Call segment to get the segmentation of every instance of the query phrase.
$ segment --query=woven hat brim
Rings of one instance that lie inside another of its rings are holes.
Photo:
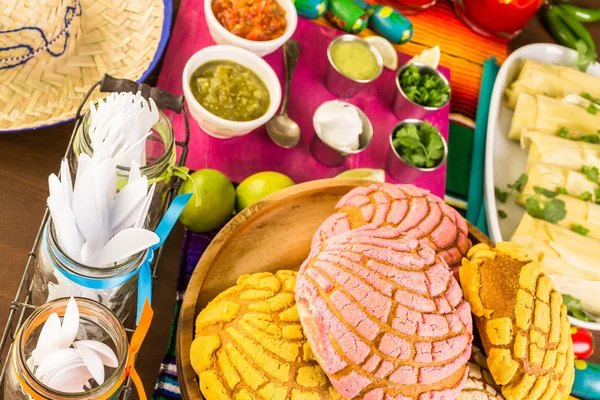
[[[172,6],[170,0],[80,0],[82,13],[70,29],[66,53],[59,57],[54,57],[46,52],[37,55],[26,63],[17,67],[0,70],[0,133],[20,131],[50,126],[72,119],[86,92],[106,73],[115,77],[139,81],[143,80],[156,65],[166,45],[170,29]],[[90,100],[94,101],[106,95],[95,91]]]

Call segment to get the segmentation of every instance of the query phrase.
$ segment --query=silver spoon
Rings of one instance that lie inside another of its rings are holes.
[[[297,41],[290,39],[284,44],[284,54],[285,76],[286,80],[285,85],[285,92],[282,107],[280,113],[269,120],[266,125],[267,133],[274,143],[284,148],[291,148],[297,145],[300,139],[301,132],[299,125],[287,115],[287,109],[290,92],[290,88],[294,70],[300,54],[300,46]]]

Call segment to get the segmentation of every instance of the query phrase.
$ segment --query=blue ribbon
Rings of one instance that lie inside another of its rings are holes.
[[[155,231],[159,238],[159,242],[148,249],[146,258],[139,268],[123,276],[101,279],[94,279],[71,273],[71,272],[62,268],[57,268],[63,275],[76,284],[92,289],[111,289],[120,286],[139,273],[138,280],[137,314],[136,319],[136,326],[139,321],[146,298],[152,304],[152,280],[151,265],[154,255],[154,251],[162,246],[189,200],[192,196],[192,193],[177,195],[164,215]]]

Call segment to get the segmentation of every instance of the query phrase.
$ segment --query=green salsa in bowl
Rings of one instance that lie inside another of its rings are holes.
[[[189,84],[195,99],[207,110],[218,117],[228,120],[237,122],[254,120],[264,115],[269,107],[270,95],[264,82],[251,70],[235,62],[226,60],[215,60],[199,66],[193,73]]]
[[[185,98],[191,115],[205,133],[216,138],[228,138],[244,135],[263,125],[274,116],[281,102],[281,85],[279,79],[271,67],[261,58],[249,51],[242,48],[226,45],[216,45],[204,48],[193,55],[187,62],[183,72],[182,83]]]

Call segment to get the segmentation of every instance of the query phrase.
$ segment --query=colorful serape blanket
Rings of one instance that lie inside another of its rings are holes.
[[[167,351],[160,368],[158,377],[152,399],[157,400],[162,400],[181,399],[176,363],[176,345],[177,323],[179,316],[180,309],[187,286],[198,261],[214,237],[217,232],[205,233],[196,233],[186,230],[182,248],[179,272],[177,284],[176,303]]]
[[[483,69],[484,60],[492,56],[501,64],[508,55],[508,42],[504,39],[483,37],[472,31],[456,17],[453,3],[449,0],[439,0],[435,6],[422,13],[408,16],[415,28],[415,33],[411,42],[400,46],[396,46],[397,50],[406,54],[413,55],[439,44],[442,52],[440,64],[451,69],[452,94],[448,170],[446,189],[447,194],[464,201],[467,197],[474,124]],[[154,393],[152,398],[160,400],[181,399],[177,377],[175,340],[179,311],[188,282],[199,259],[216,233],[198,234],[187,231],[183,245],[177,290],[177,300],[168,348],[160,370]],[[378,1],[395,7],[393,0]],[[369,37],[373,32],[366,30],[360,35]],[[187,12],[184,6],[187,1],[182,1],[181,12]],[[176,40],[171,40],[170,47],[177,46]],[[316,23],[327,24],[326,20],[320,20]]]

